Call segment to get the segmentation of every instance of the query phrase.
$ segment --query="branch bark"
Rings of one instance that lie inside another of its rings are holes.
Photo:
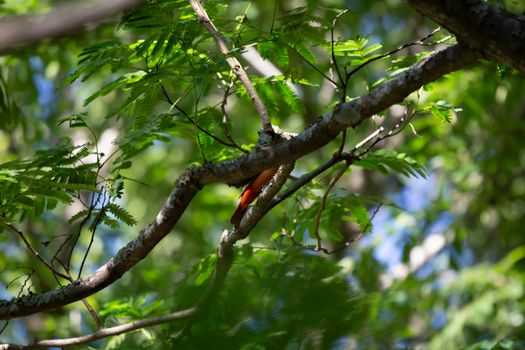
[[[260,98],[254,88],[246,72],[240,63],[231,53],[227,45],[226,40],[212,22],[199,0],[189,0],[190,4],[196,13],[199,20],[208,31],[213,38],[219,50],[225,57],[227,62],[232,70],[242,83],[250,96],[261,119],[263,130],[271,132],[273,131],[272,125],[266,109]]]
[[[82,2],[78,2],[62,5],[50,13],[42,15],[27,15],[10,18],[0,21],[0,55],[4,54],[22,45],[26,45],[42,41],[46,39],[52,39],[64,36],[72,32],[83,29],[86,24],[97,22],[107,18],[112,17],[121,12],[132,8],[136,6],[144,0],[116,0],[110,1],[98,0],[100,1]]]
[[[183,320],[192,317],[199,312],[199,308],[193,307],[188,309],[176,312],[160,317],[154,317],[132,322],[125,324],[101,329],[93,333],[81,336],[71,338],[59,339],[51,339],[39,341],[28,345],[0,344],[0,350],[19,350],[36,349],[54,347],[62,347],[83,344],[107,337],[131,332],[135,330],[178,320]]]
[[[507,65],[525,74],[525,15],[517,15],[483,1],[477,0],[408,0],[409,4],[422,14],[434,20],[455,35],[459,41],[482,52],[491,60]]]
[[[350,102],[339,105],[331,112],[320,118],[295,138],[272,146],[260,148],[253,153],[235,160],[189,168],[181,175],[163,207],[153,222],[141,231],[136,239],[130,242],[115,255],[110,261],[86,278],[54,291],[24,296],[10,300],[0,300],[0,319],[8,319],[33,314],[72,303],[93,294],[111,284],[117,280],[150,252],[171,230],[199,190],[206,185],[219,182],[237,186],[245,179],[275,165],[289,163],[322,147],[332,140],[344,129],[357,126],[371,116],[404,99],[412,92],[446,74],[462,68],[476,60],[478,54],[460,45],[456,45],[447,48],[428,57],[407,70],[382,84],[368,94]]]
[[[231,267],[233,260],[233,246],[239,240],[244,238],[269,209],[269,204],[271,200],[283,185],[293,169],[293,164],[289,163],[282,166],[269,186],[264,190],[259,199],[247,215],[250,219],[244,220],[240,230],[224,230],[220,244],[217,251],[218,259],[210,282],[206,290],[193,307],[183,310],[171,313],[165,316],[148,318],[113,327],[103,328],[90,334],[76,337],[60,339],[50,339],[38,341],[27,345],[0,344],[0,350],[20,350],[35,349],[51,347],[61,347],[84,344],[96,340],[111,336],[127,333],[139,329],[175,321],[190,320],[194,322],[198,317],[202,315],[211,304],[216,294],[222,285]]]

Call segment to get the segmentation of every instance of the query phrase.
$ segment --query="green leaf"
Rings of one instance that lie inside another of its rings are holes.
[[[276,87],[280,95],[288,106],[295,112],[301,115],[305,113],[305,108],[302,102],[298,97],[291,87],[285,82],[277,82]]]
[[[276,41],[264,41],[257,44],[257,47],[260,54],[264,59],[267,59],[279,64],[280,66],[284,67],[288,66],[289,62],[288,52],[287,47],[283,45]]]
[[[496,66],[498,75],[501,80],[509,79],[512,75],[513,73],[513,69],[503,64],[497,64]]]
[[[385,174],[389,172],[388,169],[390,169],[408,177],[414,176],[416,177],[420,176],[424,178],[428,177],[428,171],[423,165],[416,160],[403,153],[398,153],[394,151],[382,149],[368,154],[361,160],[354,163],[354,165],[369,169],[377,170]]]
[[[334,52],[336,55],[342,53],[346,55],[346,53],[359,51],[367,44],[368,40],[363,38],[359,38],[355,40],[350,40],[340,43],[334,45]],[[331,49],[331,46],[328,47]]]
[[[120,227],[120,225],[118,221],[109,217],[106,215],[105,214],[102,218],[102,222],[107,225],[107,226],[111,228],[116,229]]]
[[[137,222],[129,212],[125,209],[118,205],[114,203],[110,203],[105,206],[107,211],[111,212],[115,217],[126,224],[126,225],[131,226],[135,225]]]
[[[451,123],[452,119],[451,108],[446,105],[442,103],[437,102],[430,107],[430,111],[433,117],[434,117],[441,122],[446,123]]]
[[[365,59],[370,59],[378,55],[370,55],[373,53],[381,49],[383,45],[379,43],[373,44],[367,47],[368,39],[359,37],[352,40],[348,40],[340,43],[336,43],[333,48],[334,55],[339,56],[344,56],[352,58],[357,59],[356,61],[352,61],[352,65],[356,65],[361,64]],[[325,45],[325,48],[331,52],[331,45]]]
[[[309,62],[313,64],[317,64],[317,59],[310,47],[302,42],[299,42],[292,46],[296,52]]]
[[[194,285],[196,286],[200,286],[210,278],[214,270],[217,257],[215,254],[213,254],[201,260],[198,265],[197,270],[197,277],[195,280]]]
[[[152,56],[154,60],[158,58],[158,56],[161,52],[161,50],[164,46],[166,43],[166,39],[170,33],[166,31],[162,31],[155,44],[152,50],[151,55]]]
[[[361,203],[356,200],[354,201],[346,201],[346,208],[349,213],[343,219],[346,221],[351,221],[357,223],[362,233],[366,233],[371,231],[372,227],[370,217],[367,208]],[[354,197],[355,199],[360,197]]]
[[[107,94],[125,86],[125,85],[133,83],[141,79],[147,73],[143,72],[132,72],[134,73],[129,73],[119,77],[113,81],[107,84],[93,94],[86,98],[84,102],[84,106],[86,106],[98,97],[107,95]]]
[[[31,189],[26,192],[33,195],[36,195],[50,197],[56,199],[67,204],[72,204],[73,200],[70,195],[64,192],[47,188],[43,187],[32,187]]]
[[[78,212],[71,217],[68,221],[69,224],[73,224],[75,222],[85,218],[89,212],[90,211],[86,209]]]
[[[70,128],[81,127],[86,127],[88,126],[86,120],[86,114],[84,113],[79,113],[81,114],[76,114],[59,119],[58,123],[56,124],[60,125],[66,122],[69,122],[68,125]]]

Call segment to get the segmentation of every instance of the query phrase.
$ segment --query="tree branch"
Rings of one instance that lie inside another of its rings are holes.
[[[455,34],[459,41],[482,52],[490,59],[507,65],[525,74],[525,16],[511,13],[484,1],[472,0],[457,0],[453,1],[443,0],[407,0],[411,6],[424,15],[434,20],[454,34]]]
[[[18,350],[35,349],[53,347],[62,347],[82,344],[110,336],[112,336],[130,332],[139,329],[178,320],[183,320],[195,316],[199,311],[198,307],[193,307],[188,309],[176,312],[160,317],[154,317],[132,322],[114,327],[103,328],[93,333],[77,337],[61,339],[51,339],[39,341],[31,344],[26,345],[0,344],[0,350]]]
[[[267,187],[260,196],[260,198],[247,215],[248,220],[243,220],[243,224],[239,230],[232,231],[224,230],[218,250],[218,257],[215,269],[209,284],[206,290],[194,306],[185,310],[174,312],[165,316],[149,318],[113,327],[103,328],[93,333],[77,337],[61,339],[51,339],[39,341],[28,345],[0,344],[0,350],[18,350],[35,349],[49,347],[61,347],[82,344],[106,337],[127,333],[139,329],[178,320],[191,319],[195,322],[195,318],[202,314],[211,303],[214,297],[222,285],[228,273],[233,261],[233,246],[237,241],[246,237],[251,230],[267,211],[270,200],[282,186],[293,169],[293,164],[284,164],[276,175],[274,180]]]
[[[10,51],[19,46],[38,42],[48,39],[52,39],[64,36],[72,32],[83,29],[86,24],[97,22],[106,18],[112,17],[121,12],[132,8],[136,6],[144,0],[115,0],[109,1],[99,0],[97,1],[68,3],[60,6],[52,12],[44,15],[28,15],[12,17],[0,21],[0,55]]]
[[[181,175],[163,207],[153,222],[141,231],[136,239],[130,242],[115,255],[111,260],[85,279],[77,281],[54,291],[24,296],[10,300],[0,300],[0,319],[8,319],[32,314],[72,303],[93,294],[111,284],[117,280],[150,252],[170,231],[180,218],[191,201],[201,188],[209,184],[220,182],[232,185],[239,185],[245,179],[275,165],[289,163],[322,147],[335,138],[344,128],[355,127],[371,116],[402,100],[412,92],[446,74],[462,68],[477,58],[475,53],[460,45],[454,45],[432,55],[391,79],[385,82],[369,93],[348,103],[338,105],[333,111],[320,118],[296,137],[291,140],[258,149],[252,154],[237,159],[214,164],[205,164],[199,167],[192,166]]]
[[[195,195],[200,189],[200,185],[195,184],[196,167],[192,167],[182,174],[155,220],[140,232],[137,238],[126,245],[107,263],[92,274],[81,280],[76,281],[57,290],[47,292],[40,294],[32,294],[13,299],[9,301],[0,300],[0,319],[7,319],[36,313],[72,303],[95,293],[116,281],[127,271],[146,256],[154,247],[157,243],[169,233]]]
[[[271,122],[265,107],[253,86],[246,72],[238,60],[233,56],[228,48],[226,40],[217,29],[212,22],[199,0],[189,0],[190,4],[196,13],[199,20],[205,27],[213,38],[219,50],[225,57],[227,62],[233,71],[245,87],[253,102],[257,111],[260,116],[263,130],[271,132],[273,131]]]

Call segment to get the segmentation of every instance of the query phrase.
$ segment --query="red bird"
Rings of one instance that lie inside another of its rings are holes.
[[[258,196],[262,191],[264,187],[269,183],[277,171],[279,166],[271,168],[265,170],[246,186],[241,194],[239,204],[230,221],[236,229],[240,226],[241,221],[248,207]]]

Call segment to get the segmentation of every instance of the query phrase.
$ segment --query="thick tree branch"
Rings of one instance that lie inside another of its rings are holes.
[[[233,260],[233,246],[239,240],[244,238],[268,210],[269,203],[285,182],[288,176],[293,169],[293,164],[285,164],[281,168],[271,183],[263,192],[257,202],[249,212],[248,216],[248,220],[244,220],[240,230],[231,231],[227,230],[224,231],[222,237],[217,253],[218,257],[215,269],[207,289],[193,307],[163,316],[144,319],[117,326],[100,329],[93,333],[81,336],[71,338],[42,340],[28,345],[0,344],[0,350],[19,350],[36,349],[50,347],[61,347],[84,344],[96,340],[107,337],[131,332],[138,329],[175,321],[186,320],[193,322],[204,313],[206,309],[211,303],[214,297],[222,285],[231,267]]]
[[[409,4],[422,14],[434,20],[457,36],[459,41],[482,52],[490,59],[507,65],[525,74],[525,15],[519,15],[507,12],[503,9],[499,8],[484,1],[476,0],[408,0]]]
[[[0,344],[0,350],[19,350],[34,349],[54,347],[62,347],[83,344],[107,337],[130,332],[139,329],[174,321],[187,319],[196,315],[200,311],[196,306],[188,309],[176,312],[163,316],[144,319],[117,326],[105,328],[99,330],[93,333],[81,336],[71,338],[59,339],[50,339],[40,341],[27,345]]]
[[[84,279],[54,291],[24,296],[10,300],[0,300],[0,319],[8,319],[32,314],[72,303],[99,291],[117,280],[150,252],[171,230],[199,190],[205,185],[218,182],[237,185],[247,178],[275,165],[289,163],[325,145],[336,137],[343,130],[349,127],[355,127],[371,116],[404,99],[412,92],[446,74],[465,67],[477,58],[475,53],[460,45],[455,45],[432,55],[363,96],[348,103],[339,105],[330,113],[320,118],[295,138],[269,147],[262,147],[253,153],[235,160],[189,168],[178,180],[175,187],[155,220],[140,232],[137,238],[126,245],[106,264]]]
[[[251,98],[254,104],[256,109],[260,116],[263,130],[268,131],[273,131],[272,125],[266,109],[260,98],[254,88],[246,72],[240,63],[231,53],[227,45],[226,40],[217,29],[209,17],[199,0],[189,0],[190,4],[196,13],[199,20],[205,27],[213,38],[219,50],[225,57],[227,62],[235,74],[243,84]]]
[[[144,0],[114,0],[110,1],[100,0],[95,1],[69,3],[60,6],[52,12],[44,15],[20,16],[10,18],[0,21],[0,54],[4,54],[21,45],[26,45],[48,39],[52,39],[64,36],[72,32],[83,29],[86,24],[97,22],[106,18],[112,17],[121,12],[133,8]]]
[[[190,168],[178,179],[177,184],[154,221],[141,231],[136,239],[130,242],[117,253],[111,260],[96,271],[84,279],[76,281],[60,289],[40,294],[33,294],[14,299],[10,301],[0,300],[0,318],[5,319],[32,314],[71,303],[93,294],[116,281],[127,271],[146,256],[160,240],[169,233],[199,189],[194,181],[195,168]]]

